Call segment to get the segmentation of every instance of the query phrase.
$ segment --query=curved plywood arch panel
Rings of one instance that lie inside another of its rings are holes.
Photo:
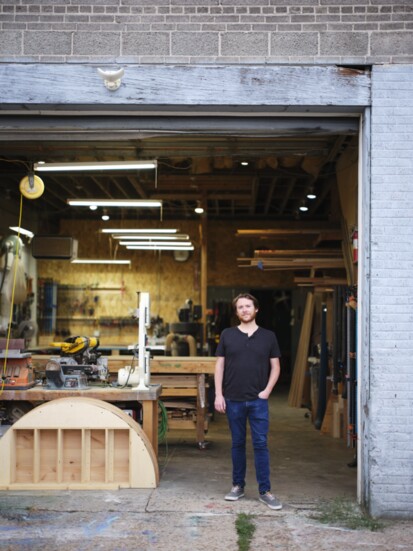
[[[68,397],[44,403],[26,414],[13,425],[0,440],[0,455],[2,459],[2,468],[0,472],[0,489],[86,489],[131,488],[155,488],[160,480],[156,456],[146,435],[139,424],[128,415],[114,405],[96,399],[77,397]]]

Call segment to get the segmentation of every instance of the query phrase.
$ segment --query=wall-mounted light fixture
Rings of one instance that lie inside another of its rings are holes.
[[[103,80],[106,88],[111,91],[115,91],[120,87],[122,78],[124,75],[124,69],[120,68],[115,70],[105,70],[98,68],[97,70],[99,75]]]
[[[82,259],[78,258],[71,261],[72,264],[111,264],[126,265],[130,265],[132,261],[128,260],[123,260],[101,259],[86,259],[88,258]]]
[[[157,160],[143,161],[139,161],[135,161],[95,162],[80,162],[58,163],[37,162],[34,166],[34,171],[41,172],[67,172],[80,171],[121,170],[134,170],[153,169],[157,167]]]
[[[99,207],[108,207],[131,208],[162,208],[162,201],[158,200],[120,200],[112,199],[114,200],[102,199],[67,199],[67,203],[71,206],[81,206],[90,207],[94,206]]]

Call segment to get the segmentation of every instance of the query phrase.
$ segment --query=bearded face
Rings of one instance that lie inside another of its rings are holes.
[[[241,298],[237,301],[236,308],[236,314],[241,323],[248,323],[254,321],[257,315],[258,309],[256,309],[252,300],[245,298]]]

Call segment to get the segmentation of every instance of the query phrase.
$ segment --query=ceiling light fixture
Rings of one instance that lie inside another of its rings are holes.
[[[150,161],[130,161],[108,162],[80,162],[58,163],[53,163],[39,162],[34,165],[34,171],[43,172],[62,172],[85,171],[114,170],[132,170],[153,169],[157,167],[157,161],[152,160]]]
[[[100,230],[102,233],[121,234],[152,234],[150,233],[157,234],[176,234],[178,231],[178,229],[157,229],[151,228],[141,229],[115,228],[105,228]]]
[[[248,161],[242,161],[241,164],[243,166],[248,166],[249,165]]]
[[[34,233],[24,228],[16,226],[9,226],[9,230],[10,229],[13,231],[22,235],[24,235],[30,238],[30,239],[34,237]]]
[[[158,245],[157,246],[147,243],[149,244],[141,245],[129,245],[125,247],[129,250],[184,250],[194,250],[194,246],[192,245],[187,245],[184,247],[177,247],[176,244],[172,244]]]
[[[308,207],[306,206],[305,202],[302,202],[299,208],[300,211],[302,212],[306,212],[308,211]]]
[[[161,241],[120,241],[119,244],[127,247],[132,246],[136,246],[145,245],[157,247],[159,246],[172,247],[178,249],[182,248],[184,249],[193,244],[189,241],[177,242],[172,243],[168,243]]]
[[[126,235],[120,234],[116,234],[112,236],[114,239],[129,240],[138,240],[136,239],[145,240],[153,240],[153,239],[157,240],[168,241],[186,241],[189,239],[189,235],[185,234],[168,235],[156,234],[124,234]]]
[[[194,212],[198,214],[202,214],[204,213],[204,209],[200,201],[197,201],[197,205],[194,210]]]
[[[308,199],[312,200],[316,199],[317,196],[316,195],[314,192],[314,190],[311,186],[311,189],[310,187],[306,196]]]
[[[158,200],[120,200],[112,199],[114,200],[102,199],[87,199],[82,200],[78,199],[68,199],[67,202],[70,206],[85,206],[89,207],[93,206],[100,207],[109,207],[132,208],[162,208],[162,201]]]
[[[86,259],[88,258],[82,259],[78,258],[71,261],[72,264],[117,264],[130,265],[132,261],[128,260],[123,260],[101,259]]]

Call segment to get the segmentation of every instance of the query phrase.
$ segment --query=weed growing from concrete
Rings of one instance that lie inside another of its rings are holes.
[[[251,542],[256,528],[255,524],[253,522],[253,516],[243,513],[239,513],[237,516],[236,523],[235,523],[238,536],[238,551],[249,551]]]
[[[358,504],[352,501],[341,498],[338,498],[332,501],[322,503],[318,512],[311,517],[324,524],[343,527],[355,530],[361,529],[373,531],[377,531],[383,529],[383,524],[370,516],[360,508]]]

